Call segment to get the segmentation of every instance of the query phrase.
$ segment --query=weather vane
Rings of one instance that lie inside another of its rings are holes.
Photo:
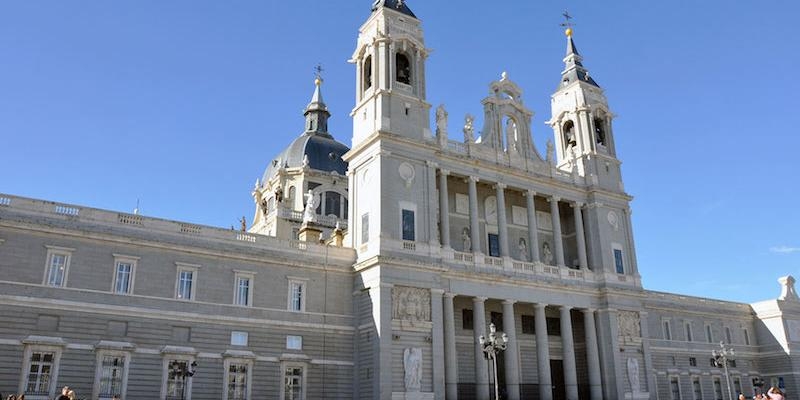
[[[574,18],[569,14],[569,12],[565,10],[563,14],[562,14],[565,19],[565,22],[561,23],[560,26],[568,28],[566,30],[566,35],[571,37],[572,33],[572,27],[575,25],[570,21]]]

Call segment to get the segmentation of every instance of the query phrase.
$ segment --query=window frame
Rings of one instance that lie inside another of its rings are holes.
[[[253,307],[253,297],[255,278],[256,272],[234,270],[233,304],[233,305],[245,307]],[[246,279],[249,281],[248,286],[248,291],[247,295],[246,304],[242,304],[240,301],[240,292],[239,294],[240,285],[239,284],[241,279]]]
[[[162,353],[162,381],[160,393],[160,399],[166,399],[169,382],[170,365],[173,361],[186,362],[187,368],[194,362],[196,362],[196,354],[192,348],[185,348],[186,352],[178,351],[185,349],[177,348],[172,349],[165,349]],[[192,396],[192,382],[193,380],[191,376],[187,376],[184,384],[184,388],[183,392],[184,396],[184,400],[191,400]]]
[[[671,323],[669,319],[662,319],[662,333],[664,337],[664,340],[668,340],[669,341],[673,340],[672,338]]]
[[[72,255],[76,250],[73,248],[63,247],[59,246],[45,245],[46,249],[47,249],[44,275],[42,283],[45,286],[59,288],[63,288],[67,287],[68,278]],[[54,256],[64,256],[64,270],[60,285],[55,285],[50,283],[50,277],[53,266],[53,260]]]
[[[252,399],[252,390],[253,360],[249,358],[231,357],[225,357],[223,364],[223,393],[222,400],[229,400],[230,396],[229,389],[229,369],[232,364],[239,365],[245,365],[247,368],[245,386],[246,384],[245,393],[245,399]]]
[[[18,393],[23,393],[27,399],[34,400],[45,400],[54,398],[56,394],[62,353],[66,344],[60,338],[30,337],[22,341],[24,345],[22,364],[18,389]],[[53,353],[53,360],[51,364],[49,387],[47,389],[47,395],[39,395],[27,393],[28,380],[30,373],[30,368],[32,364],[31,360],[33,353]]]
[[[707,343],[714,343],[714,339],[713,332],[711,324],[705,324],[705,331],[706,335]]]
[[[280,395],[279,400],[306,400],[308,389],[308,364],[301,362],[290,362],[284,361],[280,363],[281,372],[280,377]],[[301,393],[299,398],[291,399],[286,399],[286,370],[289,368],[301,368],[302,372]]]
[[[699,376],[692,376],[692,386],[693,400],[703,400],[703,392],[702,383]],[[698,396],[699,393],[699,398]]]
[[[286,349],[289,350],[301,351],[303,348],[303,336],[301,335],[286,335]],[[290,340],[298,340],[299,346],[296,347],[290,346]]]
[[[402,241],[409,242],[413,242],[417,241],[418,235],[417,222],[417,206],[416,204],[404,201],[400,201],[398,209],[399,209],[399,236]],[[408,240],[405,236],[405,228],[404,223],[405,221],[404,216],[405,212],[410,212],[412,219],[412,231],[411,233],[412,237]]]
[[[691,322],[685,322],[684,326],[685,328],[686,341],[688,342],[692,342],[694,338],[693,335],[692,326]]]
[[[113,254],[114,258],[114,268],[111,291],[113,294],[126,295],[130,295],[134,294],[134,290],[135,274],[140,257],[118,254]],[[130,264],[131,269],[129,274],[128,283],[128,287],[126,292],[121,292],[117,291],[117,288],[119,280],[119,265],[124,263]]]
[[[307,299],[308,295],[308,278],[291,277],[287,277],[288,283],[287,306],[287,310],[293,312],[306,312]],[[295,309],[294,304],[294,290],[295,284],[301,288],[300,293],[300,302],[299,309]]]
[[[174,297],[176,300],[187,301],[195,301],[196,299],[197,284],[200,265],[186,263],[176,262],[176,275]],[[192,278],[189,299],[185,298],[179,297],[179,292],[181,285],[181,272],[192,272]]]
[[[100,390],[102,385],[101,381],[103,377],[103,359],[106,357],[119,357],[123,359],[121,383],[120,393],[119,395],[121,400],[125,400],[126,396],[129,372],[130,368],[131,352],[126,350],[114,349],[98,349],[96,353],[95,374],[93,384],[93,399],[104,400],[110,400],[114,396],[101,396]]]
[[[682,400],[681,386],[680,381],[680,377],[676,375],[671,375],[669,378],[669,386],[670,400]],[[675,395],[676,392],[673,389],[673,384],[674,382],[677,389],[677,398]]]
[[[249,344],[249,332],[245,331],[231,331],[230,340],[230,346],[247,347]],[[244,344],[236,343],[234,343],[234,339],[235,337],[244,338]]]
[[[618,243],[611,243],[611,249],[612,261],[614,266],[614,270],[616,274],[622,275],[626,275],[626,269],[627,263],[625,259],[625,252],[622,245]],[[619,260],[617,257],[617,252],[619,252]],[[619,270],[621,266],[621,271]]]

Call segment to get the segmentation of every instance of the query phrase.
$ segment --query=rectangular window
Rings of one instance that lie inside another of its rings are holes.
[[[411,210],[403,209],[402,212],[402,240],[407,241],[415,241],[415,212]]]
[[[750,345],[750,342],[749,333],[747,329],[743,329],[743,335],[745,343],[745,345]]]
[[[133,292],[135,273],[136,265],[139,258],[137,257],[114,254],[114,280],[112,290],[113,293],[120,294],[132,294]]]
[[[710,325],[705,325],[707,341],[709,343],[713,343],[713,339],[712,328]]]
[[[494,324],[497,331],[504,331],[503,326],[503,313],[499,312],[491,312],[490,315],[490,322]]]
[[[305,311],[306,299],[306,281],[302,280],[291,279],[289,282],[288,310],[293,311],[301,312]]]
[[[125,372],[125,357],[120,355],[106,355],[102,357],[100,367],[99,394],[99,399],[110,399],[116,396],[122,397],[123,387],[123,380]]]
[[[548,336],[561,336],[560,318],[551,317],[547,317],[546,320],[547,332]]]
[[[692,332],[691,325],[692,324],[687,322],[685,325],[686,336],[686,340],[690,342],[693,341],[693,337]]]
[[[671,329],[670,324],[668,320],[664,320],[663,323],[663,329],[664,339],[667,340],[672,340],[671,333]]]
[[[694,400],[702,400],[702,388],[700,383],[700,379],[698,377],[694,377],[693,376],[692,381]]]
[[[488,233],[488,240],[489,256],[494,257],[500,257],[499,235],[494,233]]]
[[[362,215],[361,220],[361,243],[364,244],[368,242],[369,240],[369,213],[366,213]]]
[[[624,267],[623,254],[621,249],[615,249],[613,250],[614,256],[614,260],[616,269],[616,273],[620,274],[624,274],[625,272]]]
[[[286,366],[284,370],[284,393],[283,400],[300,400],[304,399],[304,369],[300,366]]]
[[[681,400],[680,389],[679,381],[678,377],[671,377],[670,380],[670,390],[671,400]]]
[[[29,359],[29,367],[27,370],[27,378],[25,386],[25,394],[28,396],[46,396],[51,397],[50,388],[53,377],[52,375],[54,366],[55,352],[39,351],[33,351]]]
[[[185,300],[195,300],[197,274],[199,266],[190,264],[176,263],[177,267],[176,292],[176,299]]]
[[[189,377],[188,374],[192,368],[189,361],[184,359],[172,359],[167,362],[166,367],[166,377],[165,394],[164,396],[165,400],[183,400],[191,398],[190,388],[188,384]]]
[[[731,331],[729,327],[725,327],[725,333],[726,343],[731,344],[732,342],[732,336]]]
[[[341,195],[335,192],[329,191],[324,193],[325,199],[325,215],[334,215],[339,218],[342,214],[341,209]]]
[[[230,343],[234,346],[248,346],[248,332],[236,331],[231,331],[231,339]]]
[[[286,338],[286,348],[290,350],[302,350],[302,336],[294,335],[288,335]]]
[[[689,360],[689,365],[693,367],[696,367],[697,365],[697,361],[696,357],[690,357]]]
[[[65,287],[67,280],[69,266],[71,257],[71,252],[75,250],[73,249],[51,246],[45,246],[48,248],[47,257],[47,264],[45,270],[45,275],[43,284],[55,287]]]
[[[714,395],[714,399],[717,400],[723,400],[722,388],[720,379],[716,377],[713,378]]]
[[[249,365],[245,363],[231,362],[228,366],[226,375],[227,400],[245,400],[249,399],[249,382],[248,375]]]
[[[728,359],[728,363],[729,367],[734,368],[736,368],[736,360],[732,359]]]
[[[522,334],[535,334],[535,319],[533,315],[521,315]]]
[[[462,329],[466,330],[470,330],[474,329],[473,320],[473,310],[469,309],[462,309]]]
[[[234,304],[242,306],[251,306],[252,303],[254,273],[237,272],[235,272],[234,287]]]

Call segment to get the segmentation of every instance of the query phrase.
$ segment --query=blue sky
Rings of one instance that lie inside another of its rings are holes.
[[[427,63],[428,101],[447,106],[454,138],[463,114],[481,115],[480,101],[503,70],[523,88],[526,105],[534,111],[533,137],[540,150],[553,132],[543,124],[550,117],[549,97],[558,82],[565,46],[561,14],[567,8],[575,18],[575,41],[591,74],[604,89],[616,117],[614,131],[627,191],[636,198],[632,204],[638,262],[646,289],[749,302],[778,297],[777,277],[791,273],[800,279],[800,195],[795,157],[800,146],[800,79],[796,75],[800,29],[794,18],[800,11],[798,2],[656,1],[465,1],[407,2],[423,21],[427,46],[434,50]],[[255,208],[249,191],[270,160],[302,130],[302,111],[312,94],[314,65],[324,64],[324,96],[333,115],[329,130],[342,142],[350,144],[350,111],[354,103],[354,67],[346,62],[354,49],[358,27],[368,17],[371,1],[255,1],[139,0],[132,2],[40,0],[0,2],[0,121],[1,157],[0,192],[114,210],[131,211],[139,198],[144,215],[225,227],[236,224],[242,214],[250,220]]]

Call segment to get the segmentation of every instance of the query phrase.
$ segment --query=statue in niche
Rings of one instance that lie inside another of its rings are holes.
[[[518,249],[519,259],[522,261],[527,262],[529,261],[528,254],[528,250],[526,241],[524,238],[520,238],[519,241],[518,245]]]
[[[471,252],[472,248],[470,230],[468,227],[464,227],[466,228],[463,228],[461,236],[462,240],[462,248],[464,252]]]
[[[463,129],[464,135],[464,143],[473,143],[475,139],[474,138],[474,117],[468,113],[465,117],[465,124]]]
[[[639,364],[637,358],[627,358],[627,371],[630,385],[632,393],[636,394],[640,392],[639,369]]]
[[[543,260],[545,264],[549,265],[553,265],[553,255],[549,242],[545,241],[543,244],[542,248]]]
[[[443,104],[442,104],[437,107],[436,112],[436,132],[437,136],[442,135],[446,136],[447,132],[447,122],[448,114]]]
[[[268,204],[266,199],[264,198],[263,197],[260,203],[261,209],[261,210],[264,216],[266,216],[268,213]]]
[[[279,186],[281,185],[277,186],[274,193],[275,199],[277,203],[281,203],[283,199],[283,190],[281,186]]]
[[[618,315],[619,335],[629,337],[640,337],[640,327],[639,316],[637,312],[633,311],[620,311]]]
[[[315,218],[316,209],[318,204],[317,199],[312,190],[308,190],[306,197],[306,205],[304,210],[303,219],[303,223],[313,222]]]
[[[422,349],[418,348],[406,348],[404,351],[403,362],[404,360],[404,380],[406,392],[420,392],[421,388],[422,372]]]
[[[392,289],[392,298],[393,318],[403,321],[414,323],[424,321],[430,321],[430,293],[427,289],[418,288],[397,286]]]
[[[546,144],[546,162],[552,166],[555,162],[554,157],[554,146],[552,140],[548,139],[547,143]]]

